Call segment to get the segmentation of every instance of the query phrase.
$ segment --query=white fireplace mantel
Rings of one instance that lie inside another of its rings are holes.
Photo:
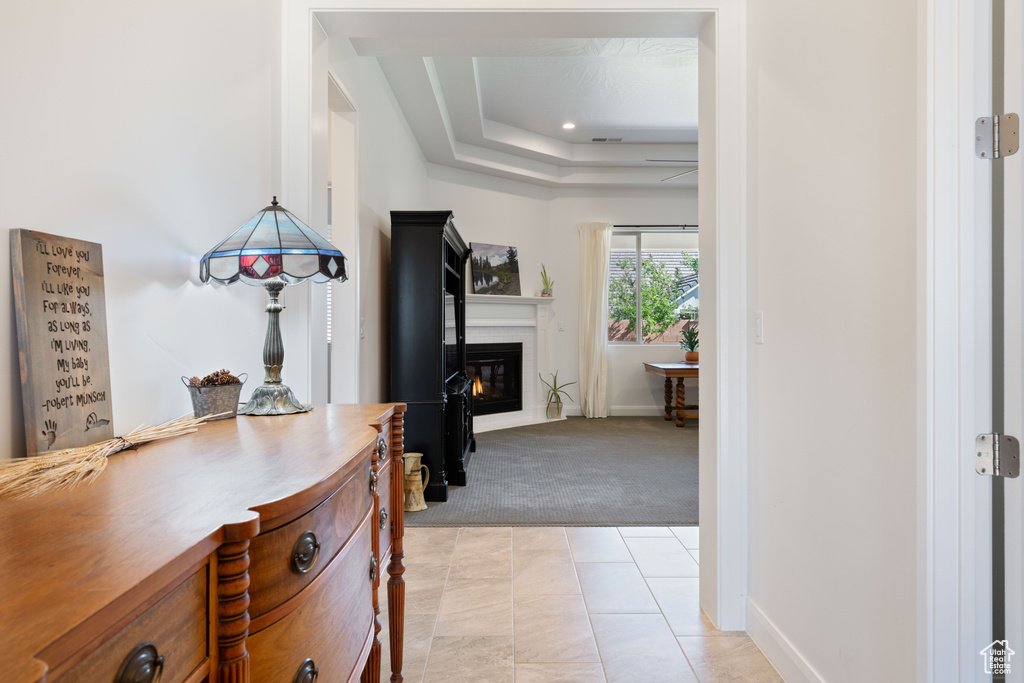
[[[466,327],[540,326],[542,316],[546,319],[548,310],[547,305],[554,301],[554,297],[537,297],[466,294]]]
[[[524,357],[523,366],[523,410],[519,411],[474,417],[474,430],[480,432],[538,423],[546,421],[543,389],[537,376],[548,374],[549,322],[554,297],[536,297],[466,294],[466,323],[468,344],[493,338],[492,334],[505,338],[510,334],[533,340],[535,351],[532,362]],[[519,328],[516,333],[508,328]]]

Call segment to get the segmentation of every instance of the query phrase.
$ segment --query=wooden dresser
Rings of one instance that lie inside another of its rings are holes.
[[[24,500],[0,500],[0,679],[6,683],[45,682],[76,683],[322,683],[379,681],[381,658],[378,588],[385,569],[393,682],[401,681],[404,602],[402,523],[404,404],[318,406],[309,414],[241,418],[209,422],[194,434],[154,443],[112,456],[106,471],[93,483]]]

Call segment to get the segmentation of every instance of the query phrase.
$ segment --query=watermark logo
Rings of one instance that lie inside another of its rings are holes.
[[[984,659],[984,670],[985,674],[996,675],[1009,675],[1011,672],[1011,658],[1015,653],[1009,646],[1007,640],[996,640],[983,649],[979,653]]]

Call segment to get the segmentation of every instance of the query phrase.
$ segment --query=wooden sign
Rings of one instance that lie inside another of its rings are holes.
[[[25,230],[11,230],[11,252],[21,384],[28,456],[88,445],[114,437],[106,325],[102,249],[100,244]]]

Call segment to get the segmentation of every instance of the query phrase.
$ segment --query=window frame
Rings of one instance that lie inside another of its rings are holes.
[[[657,347],[678,346],[678,342],[666,342],[650,343],[644,341],[641,299],[642,295],[641,279],[642,275],[642,243],[641,234],[652,232],[699,235],[699,229],[697,225],[612,225],[612,239],[616,236],[635,236],[636,290],[635,308],[636,320],[636,339],[629,341],[615,341],[607,339],[607,329],[610,322],[610,305],[605,305],[605,313],[606,345],[615,346],[640,346]],[[605,283],[606,302],[610,296],[611,276],[611,268]],[[612,256],[609,252],[609,261]]]

